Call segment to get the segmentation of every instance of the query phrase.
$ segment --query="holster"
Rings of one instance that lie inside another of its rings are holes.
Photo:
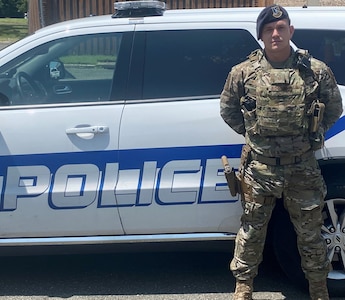
[[[322,148],[324,144],[324,133],[320,125],[321,125],[325,108],[325,104],[323,103],[318,100],[317,100],[312,103],[308,113],[310,117],[309,132],[309,134],[312,150],[317,150]]]
[[[227,181],[228,186],[230,191],[231,196],[236,196],[239,192],[240,194],[240,183],[238,179],[237,175],[234,169],[235,168],[230,167],[227,157],[224,154],[221,159],[224,167],[224,174]]]
[[[246,184],[244,180],[244,175],[245,169],[250,161],[251,159],[251,153],[252,151],[249,145],[245,144],[242,148],[240,161],[240,165],[238,179],[239,184],[241,193],[244,194],[249,194],[251,187]]]
[[[246,167],[248,163],[250,158],[250,154],[252,150],[251,149],[249,145],[245,144],[246,145],[243,145],[242,149],[240,162],[241,168],[245,168]]]

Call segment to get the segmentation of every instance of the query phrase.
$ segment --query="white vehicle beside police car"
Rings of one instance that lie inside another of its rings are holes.
[[[256,39],[256,19],[260,8],[178,10],[164,11],[164,4],[151,1],[118,3],[116,13],[112,16],[90,17],[49,26],[0,51],[0,191],[0,251],[9,247],[105,244],[151,242],[230,240],[234,238],[239,227],[241,208],[239,197],[230,195],[222,169],[221,156],[226,154],[234,167],[238,166],[243,139],[228,128],[219,115],[219,95],[231,66],[244,60],[249,53],[261,45]],[[333,268],[330,274],[330,285],[335,284],[337,289],[345,286],[345,143],[344,135],[345,119],[344,114],[328,133],[325,148],[317,153],[328,187],[327,203],[324,210],[325,224],[323,231]],[[309,49],[316,57],[335,64],[333,70],[340,85],[344,85],[344,69],[339,66],[344,61],[345,22],[341,13],[345,8],[306,8],[288,8],[289,13],[296,30],[294,43],[299,47]],[[299,257],[295,252],[293,231],[287,224],[278,205],[272,227],[273,244],[279,262],[290,277],[299,278]]]

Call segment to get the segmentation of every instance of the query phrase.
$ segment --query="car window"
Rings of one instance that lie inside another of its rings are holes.
[[[226,77],[232,66],[244,60],[253,50],[260,47],[254,37],[247,30],[228,30],[220,29],[212,30],[185,30],[157,31],[147,32],[146,45],[146,53],[144,67],[143,99],[158,98],[185,97],[208,95],[219,95],[224,85]]]
[[[345,85],[345,31],[329,30],[315,30],[317,29],[308,30],[296,29],[293,38],[294,43],[300,48],[306,49],[310,52],[312,56],[325,62],[329,66],[330,66],[336,77],[338,84]]]
[[[39,46],[19,56],[0,68],[0,91],[3,97],[8,98],[7,105],[22,105],[83,102],[98,101],[105,101],[110,100],[111,89],[118,56],[120,50],[122,37],[122,33],[113,33],[109,34],[102,34],[86,35],[64,38],[52,41]]]

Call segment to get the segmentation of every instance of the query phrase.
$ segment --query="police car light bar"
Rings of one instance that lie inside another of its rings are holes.
[[[137,17],[156,16],[162,16],[166,8],[166,4],[164,2],[153,0],[144,0],[140,1],[136,1],[116,2],[114,3],[115,13],[111,16],[114,18]]]

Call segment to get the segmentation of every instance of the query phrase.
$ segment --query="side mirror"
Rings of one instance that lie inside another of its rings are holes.
[[[56,80],[63,79],[65,76],[65,69],[63,63],[60,61],[50,61],[49,64],[49,75],[51,79]]]

